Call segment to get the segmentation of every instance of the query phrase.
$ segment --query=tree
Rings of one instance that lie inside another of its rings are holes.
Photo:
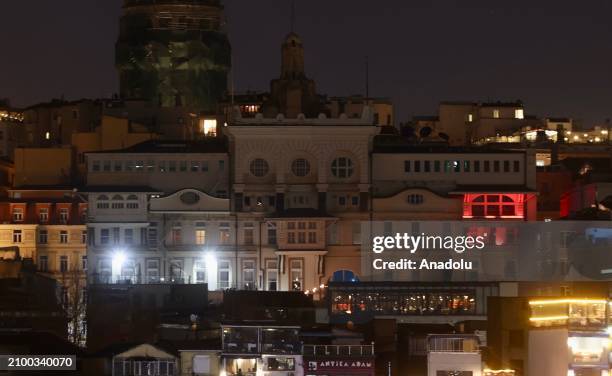
[[[68,323],[68,340],[79,347],[85,347],[87,336],[87,323],[86,319],[87,307],[86,280],[86,272],[80,268],[78,264],[75,264],[65,272],[61,272],[61,276],[59,280],[60,286],[60,299],[63,311]]]

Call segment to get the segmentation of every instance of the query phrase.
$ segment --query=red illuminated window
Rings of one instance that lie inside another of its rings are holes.
[[[523,203],[524,199],[523,194],[465,194],[464,199],[464,203],[463,218],[503,218],[524,218],[524,210]]]

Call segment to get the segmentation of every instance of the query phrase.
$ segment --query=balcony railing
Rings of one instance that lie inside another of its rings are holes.
[[[125,285],[136,284],[207,284],[209,290],[228,290],[232,289],[237,290],[257,290],[257,286],[253,283],[241,283],[237,284],[233,282],[217,282],[213,284],[197,280],[191,276],[179,276],[173,275],[153,276],[131,275],[114,275],[99,273],[94,273],[89,275],[88,282],[90,284],[101,285],[110,285],[121,284]]]
[[[476,353],[480,352],[477,337],[455,337],[437,336],[433,336],[428,339],[428,352],[443,352]]]
[[[374,356],[374,344],[370,345],[303,345],[303,356],[320,357],[370,357]]]

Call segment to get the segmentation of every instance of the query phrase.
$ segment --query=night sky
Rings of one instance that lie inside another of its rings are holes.
[[[528,114],[542,116],[567,116],[582,120],[586,126],[612,117],[612,0],[560,1],[538,0],[438,0],[297,0],[296,30],[302,37],[305,45],[307,74],[317,81],[319,92],[331,95],[346,95],[365,92],[364,65],[365,55],[370,56],[370,95],[391,97],[396,105],[399,122],[413,115],[435,114],[440,100],[524,100]],[[64,95],[67,100],[85,97],[108,97],[117,91],[117,79],[114,67],[114,42],[117,35],[121,0],[0,0],[0,97],[9,97],[15,106],[24,106]],[[233,46],[235,82],[236,91],[249,89],[268,90],[269,80],[279,75],[280,45],[290,26],[290,0],[225,0],[227,27]]]

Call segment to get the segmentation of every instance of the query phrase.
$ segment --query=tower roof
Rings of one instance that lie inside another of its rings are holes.
[[[285,41],[284,43],[288,45],[294,44],[298,45],[302,45],[302,41],[298,34],[294,33],[296,32],[291,32],[285,37]]]

